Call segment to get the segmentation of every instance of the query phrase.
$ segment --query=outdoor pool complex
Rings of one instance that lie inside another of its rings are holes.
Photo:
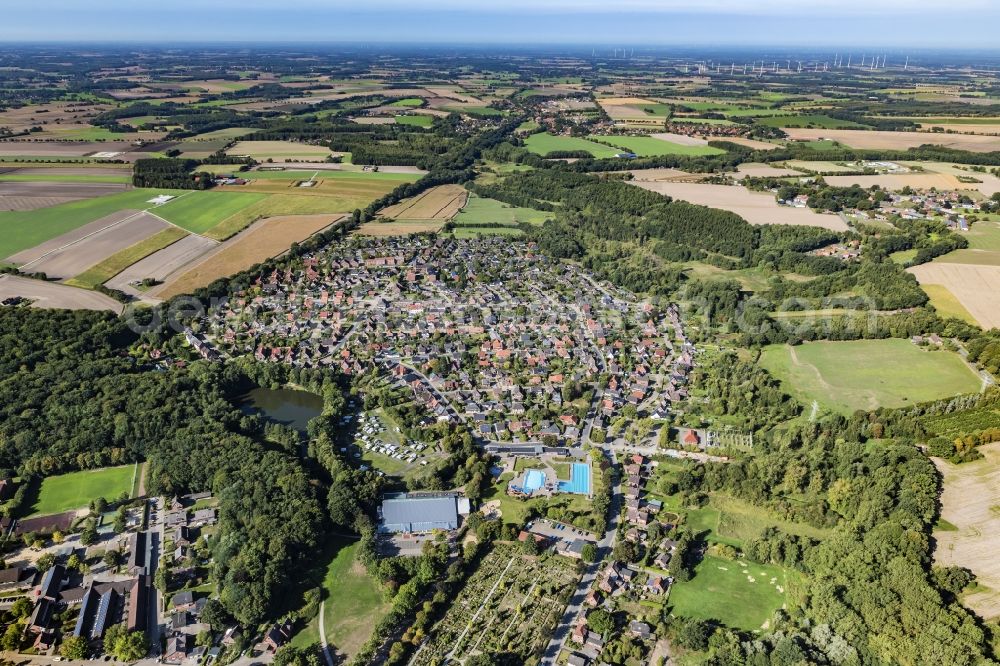
[[[558,490],[566,493],[590,495],[590,468],[588,464],[582,463],[574,463],[572,466],[571,477],[571,481],[558,481]]]
[[[523,486],[525,491],[532,493],[542,487],[545,483],[546,478],[544,473],[538,470],[528,470],[526,472]]]

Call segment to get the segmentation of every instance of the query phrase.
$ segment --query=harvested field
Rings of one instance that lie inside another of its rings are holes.
[[[187,265],[192,263],[220,244],[217,241],[193,234],[185,237],[170,245],[143,258],[129,266],[106,282],[107,287],[132,293],[136,292],[129,284],[151,278],[161,283],[171,274],[178,273]]]
[[[744,163],[739,166],[737,170],[738,177],[741,178],[748,176],[755,177],[801,177],[802,173],[789,169],[782,169],[767,164],[753,163]]]
[[[76,276],[107,258],[161,231],[170,228],[167,223],[149,213],[139,212],[126,217],[122,220],[66,245],[51,251],[29,263],[22,265],[22,270],[45,273],[49,278],[64,279]]]
[[[11,163],[0,163],[0,176],[37,176],[41,177],[60,176],[104,176],[123,177],[128,181],[132,168],[128,165],[105,165],[98,163],[92,165],[66,166],[61,164],[29,163],[20,164],[13,162]]]
[[[963,188],[976,190],[988,197],[1000,191],[1000,179],[995,175],[988,173],[970,172],[969,168],[957,168],[961,166],[952,163],[930,162],[899,162],[907,166],[919,166],[927,170],[937,173],[958,176],[971,176],[982,182],[979,183],[970,183],[962,184]]]
[[[10,263],[21,265],[28,265],[39,260],[44,256],[65,246],[77,242],[86,237],[117,224],[139,212],[135,210],[122,210],[103,217],[48,240],[38,245],[14,254],[7,258]]]
[[[735,143],[741,145],[758,150],[773,150],[781,147],[777,144],[741,137],[720,137],[719,140]]]
[[[303,162],[314,161],[321,162],[334,153],[329,148],[289,141],[240,141],[226,151],[228,155],[249,156],[258,161],[265,161],[270,159],[276,162]]]
[[[468,193],[465,189],[458,185],[441,185],[425,191],[414,197],[382,210],[381,215],[398,220],[449,220],[460,211],[467,201]]]
[[[359,199],[347,197],[288,194],[275,194],[241,210],[206,232],[206,237],[218,240],[225,240],[257,221],[265,218],[298,215],[325,215],[337,218],[345,211],[365,206],[374,197],[361,199],[364,203],[357,204]]]
[[[1000,137],[919,132],[897,132],[889,131],[786,128],[787,135],[793,140],[814,141],[823,139],[835,141],[854,148],[863,149],[904,150],[926,144],[930,144],[974,152],[985,152],[1000,151]]]
[[[708,146],[708,141],[702,138],[681,134],[665,132],[655,133],[650,135],[651,137],[676,144],[688,146]]]
[[[941,285],[947,288],[984,329],[996,328],[1000,327],[1000,266],[961,264],[932,262],[907,269],[923,284]]]
[[[940,128],[946,133],[951,132],[969,134],[994,135],[1000,135],[1000,123],[990,124],[960,124],[938,123],[920,123],[920,128],[924,130],[928,130],[932,128]]]
[[[1000,615],[1000,558],[995,557],[1000,547],[1000,485],[1000,442],[977,447],[984,459],[957,465],[938,459],[932,459],[943,478],[943,490],[941,496],[941,524],[949,525],[949,529],[935,529],[933,536],[936,543],[934,558],[936,566],[965,566],[975,573],[979,586],[969,593],[962,596],[962,603],[985,619],[990,620]]]
[[[794,169],[801,169],[807,171],[819,173],[826,173],[849,172],[855,170],[851,167],[833,162],[819,161],[793,160],[783,163],[788,167]]]
[[[910,173],[906,174],[892,174],[849,176],[828,176],[824,178],[829,185],[841,187],[848,187],[856,184],[866,189],[876,185],[886,190],[900,190],[907,186],[916,189],[928,189],[935,188],[942,190],[975,189],[975,184],[961,184],[955,176],[944,174],[918,173]]]
[[[675,198],[697,204],[731,211],[741,216],[749,222],[756,225],[772,224],[814,226],[839,231],[849,230],[847,225],[838,215],[817,213],[807,208],[796,208],[778,205],[772,193],[752,192],[741,186],[736,186],[658,181],[645,181],[635,180],[629,182],[637,186]]]
[[[33,301],[32,306],[40,308],[56,308],[78,310],[84,309],[97,310],[108,310],[120,314],[123,308],[122,304],[103,294],[56,283],[35,280],[13,275],[1,275],[0,280],[0,300],[12,297],[22,297]]]
[[[197,288],[206,286],[215,280],[235,274],[271,257],[279,255],[288,250],[292,243],[301,241],[342,219],[344,215],[328,214],[290,215],[274,217],[262,220],[206,254],[192,267],[184,270],[182,274],[167,277],[164,285],[153,289],[148,294],[157,298],[166,299],[176,295],[193,292]]]
[[[104,141],[98,142],[76,141],[21,141],[9,140],[0,142],[0,156],[29,156],[58,157],[81,157],[91,155],[95,153],[124,153],[136,149],[131,143],[124,141]]]
[[[350,119],[357,124],[370,125],[384,125],[393,124],[396,122],[395,117],[389,116],[366,116],[362,117],[357,117]]]
[[[7,180],[0,176],[0,211],[28,211],[55,205],[113,194],[125,191],[132,187],[128,183],[82,182],[61,182],[26,180]]]
[[[172,244],[189,235],[186,231],[169,225],[167,228],[107,257],[82,273],[67,281],[66,284],[87,288],[94,288],[105,282],[131,265],[151,254],[167,247]]]
[[[444,225],[445,220],[434,220],[414,221],[376,222],[369,222],[360,226],[356,232],[360,235],[379,237],[399,236],[414,233],[438,232]]]
[[[693,174],[678,169],[662,168],[656,168],[652,169],[642,169],[630,171],[635,181],[640,182],[673,181],[681,179],[703,178],[704,174]]]

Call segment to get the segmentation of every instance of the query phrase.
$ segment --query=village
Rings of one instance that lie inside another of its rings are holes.
[[[587,441],[594,430],[602,431],[624,414],[665,420],[674,404],[688,397],[688,374],[694,364],[695,347],[686,339],[676,305],[641,301],[623,291],[596,281],[579,268],[547,259],[530,246],[497,239],[451,240],[439,238],[348,239],[304,260],[300,270],[275,271],[227,300],[208,317],[205,329],[192,337],[203,356],[252,354],[260,361],[283,362],[302,367],[333,367],[350,376],[376,366],[396,385],[406,387],[434,419],[466,423],[483,444],[576,447]]]

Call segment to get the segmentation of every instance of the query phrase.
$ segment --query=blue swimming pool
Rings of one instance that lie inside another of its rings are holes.
[[[529,470],[525,472],[525,478],[523,486],[524,490],[531,493],[543,487],[546,479],[545,475],[542,471],[536,470]]]
[[[590,468],[588,464],[580,463],[573,463],[571,470],[571,481],[559,481],[558,486],[559,491],[567,493],[589,495],[591,491],[590,476]]]

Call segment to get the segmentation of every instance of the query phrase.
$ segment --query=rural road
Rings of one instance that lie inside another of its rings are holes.
[[[576,619],[583,607],[583,603],[603,564],[604,559],[610,556],[616,539],[622,504],[621,482],[617,480],[613,488],[607,528],[604,537],[598,542],[599,560],[587,565],[581,578],[546,649],[540,662],[540,666],[555,666],[558,657],[571,632]],[[611,457],[613,464],[618,465],[614,450],[604,449]]]

